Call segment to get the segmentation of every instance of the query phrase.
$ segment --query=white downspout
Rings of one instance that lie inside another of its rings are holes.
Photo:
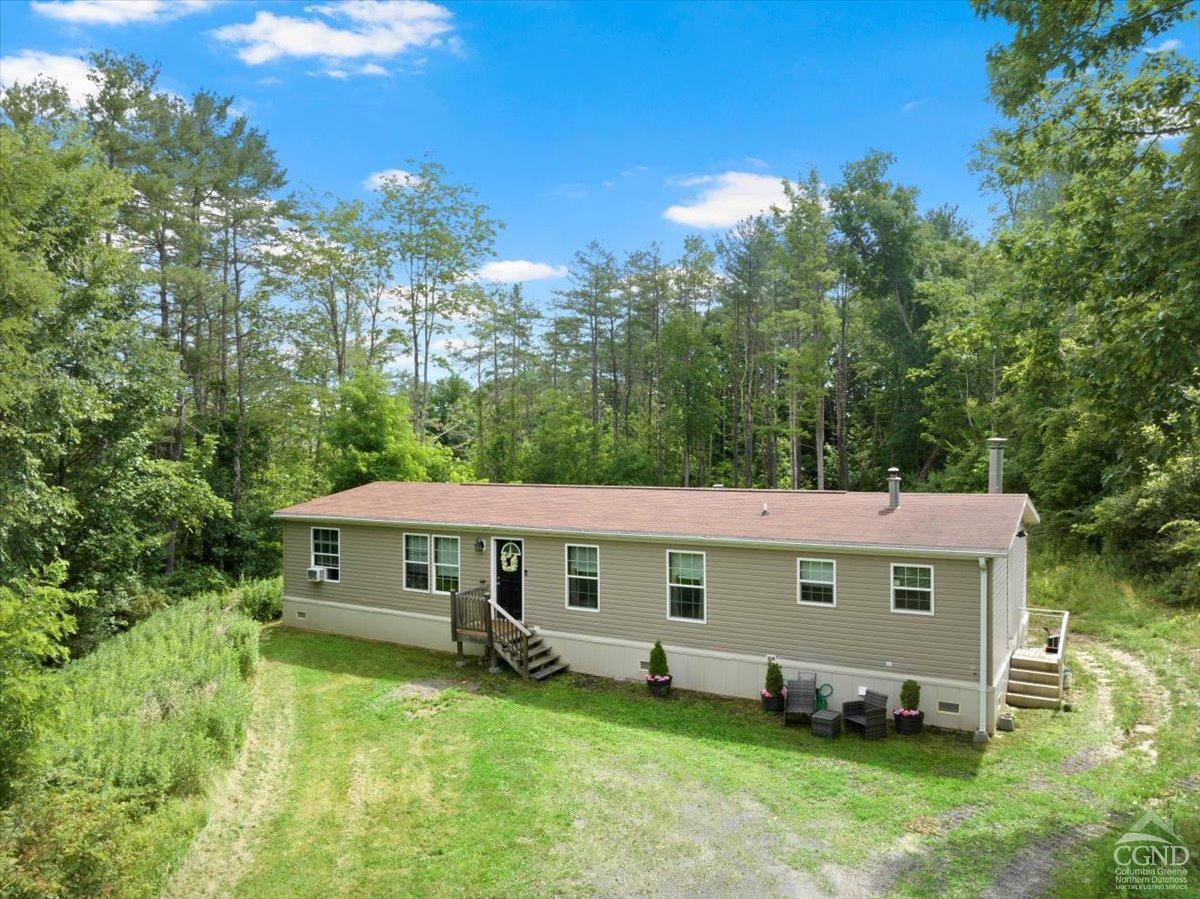
[[[987,624],[988,562],[986,557],[978,557],[978,563],[980,572],[979,589],[979,682],[978,727],[974,734],[974,743],[981,744],[990,741],[987,726],[987,645],[988,631]]]

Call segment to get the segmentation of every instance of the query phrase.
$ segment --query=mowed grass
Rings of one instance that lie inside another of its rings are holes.
[[[285,778],[265,810],[234,890],[244,896],[419,895],[779,894],[820,892],[975,895],[1025,878],[1060,895],[1098,895],[1111,891],[1111,841],[1148,806],[1175,818],[1182,834],[1194,840],[1199,782],[1195,644],[1174,640],[1157,607],[1138,624],[1131,643],[1172,692],[1158,709],[1162,721],[1147,721],[1146,704],[1128,698],[1136,672],[1121,661],[1119,642],[1100,616],[1091,627],[1110,643],[1077,643],[1109,676],[1103,692],[1082,666],[1075,666],[1074,712],[1017,711],[1018,728],[979,750],[966,735],[932,732],[868,743],[852,735],[825,742],[762,713],[755,703],[690,694],[656,701],[641,686],[571,675],[528,685],[509,674],[489,675],[478,662],[457,670],[450,655],[273,627],[263,634],[264,681],[287,682],[258,701],[292,703]],[[1153,753],[1115,748],[1139,724],[1156,727]]]

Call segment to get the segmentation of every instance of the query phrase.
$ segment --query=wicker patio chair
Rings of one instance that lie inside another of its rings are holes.
[[[843,719],[847,730],[852,726],[861,727],[864,739],[878,739],[886,736],[886,723],[888,695],[871,690],[867,690],[863,699],[843,703],[842,709]]]
[[[798,722],[802,719],[810,719],[816,710],[816,673],[799,672],[797,680],[788,680],[787,685],[787,697],[783,719],[785,725],[794,722]]]

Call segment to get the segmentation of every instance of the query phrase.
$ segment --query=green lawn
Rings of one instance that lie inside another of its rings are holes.
[[[178,896],[211,889],[251,896],[338,895],[752,894],[978,893],[1021,885],[1033,893],[1050,886],[1063,895],[1099,895],[1111,885],[1111,841],[1148,806],[1172,817],[1194,846],[1197,841],[1197,639],[1178,641],[1160,608],[1123,643],[1098,620],[1090,625],[1104,640],[1075,640],[1075,712],[1018,711],[1016,733],[1001,735],[981,752],[966,735],[935,733],[868,743],[854,736],[826,742],[763,714],[754,703],[690,694],[655,701],[637,684],[619,684],[572,674],[536,686],[472,665],[459,671],[445,655],[273,627],[264,633],[255,715],[245,756],[225,789],[216,791],[211,820],[171,887]],[[1194,612],[1174,624],[1199,630]]]

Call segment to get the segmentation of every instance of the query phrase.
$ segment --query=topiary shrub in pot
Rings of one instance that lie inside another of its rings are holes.
[[[920,686],[915,680],[905,680],[901,686],[900,696],[901,706],[893,710],[894,721],[897,733],[906,735],[919,733],[922,729],[924,713],[918,709],[920,698]]]
[[[645,678],[649,690],[652,695],[662,697],[669,695],[672,679],[669,672],[666,654],[660,640],[655,642],[650,655],[648,672]]]
[[[782,670],[777,661],[771,660],[767,665],[764,688],[761,692],[762,702],[764,711],[778,713],[784,711],[785,695],[784,680]]]

